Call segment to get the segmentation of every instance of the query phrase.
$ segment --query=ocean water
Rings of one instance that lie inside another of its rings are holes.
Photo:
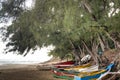
[[[39,63],[41,62],[31,61],[0,61],[0,65],[4,65],[11,64],[34,64]]]

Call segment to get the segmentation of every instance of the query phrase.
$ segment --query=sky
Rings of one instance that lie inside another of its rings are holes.
[[[31,51],[28,53],[29,54],[24,57],[23,55],[19,55],[11,53],[9,53],[5,54],[4,51],[4,50],[6,46],[5,45],[6,43],[2,41],[2,39],[0,36],[0,47],[1,45],[0,50],[0,61],[17,61],[15,62],[20,61],[28,61],[39,62],[43,62],[48,60],[52,58],[52,56],[48,56],[48,52],[52,49],[54,48],[52,46],[41,48],[43,49],[38,49],[33,53],[35,54],[31,54]],[[27,0],[26,3],[26,8],[31,9],[31,7],[33,4],[32,0]],[[7,25],[4,23],[0,23],[0,27],[4,25]],[[9,24],[10,26],[11,22],[10,20],[9,23],[7,23],[8,26]],[[1,32],[0,35],[1,37]]]

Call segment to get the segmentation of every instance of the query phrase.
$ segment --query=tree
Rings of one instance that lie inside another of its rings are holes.
[[[25,5],[24,4],[25,0],[0,0],[1,7],[0,12],[0,22],[4,22],[8,21],[9,17],[10,18],[16,19],[18,16],[19,18],[19,16],[23,11],[24,13],[25,7],[24,9]]]
[[[34,37],[32,32],[30,31],[30,27],[33,26],[34,26],[32,22],[30,21],[32,21],[31,17],[28,17],[32,14],[29,12],[24,12],[20,17],[19,19],[15,20],[13,24],[7,28],[7,32],[8,31],[6,35],[6,37],[8,37],[12,35],[12,37],[10,37],[10,42],[6,45],[7,47],[12,46],[14,46],[12,48],[7,51],[9,52],[13,51],[17,51],[20,53],[18,54],[23,54],[25,50],[27,50],[27,54],[31,48],[34,48],[35,49],[37,45],[37,42]]]
[[[117,0],[112,1],[108,0],[80,0],[36,0],[35,5],[35,7],[30,11],[22,12],[18,18],[14,21],[12,25],[8,27],[7,32],[8,30],[7,35],[14,34],[11,38],[11,42],[8,43],[15,43],[13,44],[8,44],[11,45],[16,46],[15,50],[17,50],[22,53],[28,48],[28,52],[31,48],[35,48],[36,45],[40,47],[44,46],[55,45],[55,49],[49,54],[56,56],[60,56],[62,59],[65,55],[72,54],[78,61],[79,59],[79,62],[83,55],[88,54],[90,54],[96,63],[99,64],[100,61],[101,63],[101,58],[100,58],[98,53],[98,49],[101,49],[101,51],[105,51],[105,49],[107,49],[111,48],[111,44],[114,45],[113,42],[119,47],[119,43],[120,43],[119,39],[120,34],[119,23],[119,11],[117,12],[115,11],[119,10],[119,1]],[[18,37],[18,34],[25,35],[23,36]],[[19,44],[15,45],[16,41],[18,43],[19,41]],[[18,49],[21,47],[21,43],[23,49]],[[111,14],[111,9],[115,9],[112,12]],[[114,4],[114,6],[113,6],[109,4]],[[15,32],[18,31],[17,33]]]

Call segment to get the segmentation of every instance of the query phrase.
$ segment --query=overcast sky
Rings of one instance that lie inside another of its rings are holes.
[[[4,54],[3,54],[5,47],[5,43],[2,42],[2,38],[0,38],[0,61],[4,60],[7,61],[34,61],[41,62],[49,60],[51,57],[48,56],[48,52],[49,52],[51,48],[52,50],[52,46],[51,46],[47,48],[45,48],[45,47],[40,50],[41,49],[36,50],[34,54],[29,53],[28,55],[24,57],[21,55],[17,55],[12,53]],[[27,0],[26,4],[27,6],[26,7],[30,9],[31,8],[31,4],[33,4],[32,0]],[[7,24],[1,23],[0,22],[0,27],[4,25],[5,25]],[[12,22],[7,23],[10,25],[11,23]],[[0,34],[1,36],[1,32]]]

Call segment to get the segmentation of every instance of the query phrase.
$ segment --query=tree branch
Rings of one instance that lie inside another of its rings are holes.
[[[95,15],[94,15],[90,5],[85,1],[87,0],[83,0],[82,3],[87,11],[90,13],[93,19],[93,20],[97,22],[97,19]]]

